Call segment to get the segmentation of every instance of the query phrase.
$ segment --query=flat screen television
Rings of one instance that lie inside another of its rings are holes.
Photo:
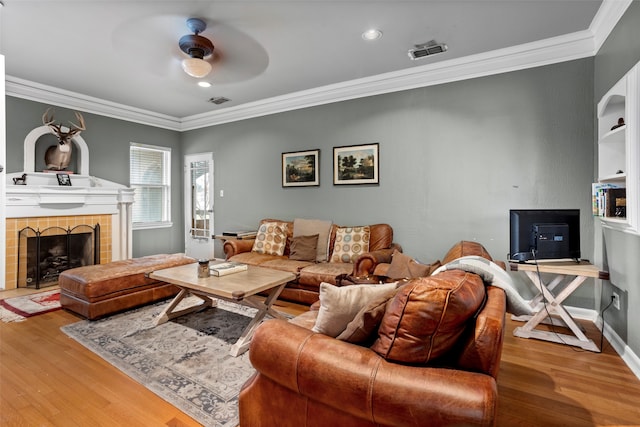
[[[524,262],[533,260],[550,259],[570,259],[579,260],[581,256],[580,249],[580,209],[511,209],[510,214],[510,247],[509,260]]]

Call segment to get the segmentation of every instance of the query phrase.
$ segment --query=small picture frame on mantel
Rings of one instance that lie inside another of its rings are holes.
[[[59,186],[70,186],[72,185],[70,177],[70,175],[66,173],[60,173],[56,174]]]

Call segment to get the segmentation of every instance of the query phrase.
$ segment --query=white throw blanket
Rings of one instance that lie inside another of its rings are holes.
[[[457,259],[442,266],[435,270],[432,275],[436,275],[441,272],[448,270],[461,270],[477,274],[482,278],[486,285],[490,285],[498,287],[504,290],[506,294],[507,304],[507,311],[516,316],[533,314],[531,307],[525,299],[520,295],[515,287],[512,279],[506,271],[496,264],[480,256],[466,256]]]

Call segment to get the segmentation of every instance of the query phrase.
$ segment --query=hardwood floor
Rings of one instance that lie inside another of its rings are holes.
[[[60,331],[61,326],[81,320],[64,309],[15,323],[0,323],[0,425],[8,427],[29,426],[167,426],[176,427],[199,426],[197,422],[122,373]],[[603,353],[595,353],[553,343],[513,337],[512,330],[521,323],[508,320],[498,382],[499,396],[498,426],[513,427],[538,426],[640,426],[640,382],[606,341]],[[599,344],[601,335],[592,323],[584,322],[587,335]],[[295,314],[305,310],[300,306],[279,303],[279,309]],[[0,299],[12,296],[9,291],[0,292]]]
[[[532,339],[513,337],[513,329],[523,323],[508,320],[498,380],[499,398],[498,426],[513,426],[640,426],[640,380],[635,376],[605,339],[602,353],[596,353],[569,346]],[[578,322],[585,328],[587,336],[600,345],[600,331],[590,322]]]

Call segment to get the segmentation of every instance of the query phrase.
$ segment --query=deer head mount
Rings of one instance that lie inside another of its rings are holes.
[[[55,134],[58,139],[60,145],[64,145],[71,141],[71,139],[82,131],[86,129],[83,117],[79,112],[74,112],[79,125],[69,121],[71,125],[67,132],[63,131],[63,126],[60,124],[55,124],[54,115],[50,112],[52,108],[48,108],[42,117],[42,120],[44,125],[49,127],[51,131]]]
[[[65,127],[60,124],[55,124],[53,113],[50,113],[51,107],[42,115],[42,121],[45,126],[48,126],[51,131],[58,138],[58,145],[51,146],[46,150],[45,157],[45,164],[49,170],[64,170],[68,167],[71,160],[72,146],[72,138],[77,135],[82,131],[86,129],[83,117],[79,112],[74,112],[78,123],[69,122],[71,127]]]

